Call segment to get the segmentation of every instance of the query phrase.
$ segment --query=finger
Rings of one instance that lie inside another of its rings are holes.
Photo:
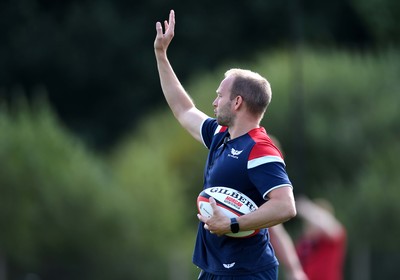
[[[156,29],[158,37],[160,35],[162,35],[162,26],[160,22],[157,22],[156,25]]]
[[[202,222],[205,223],[206,223],[206,222],[208,219],[200,214],[197,214],[198,219]]]
[[[174,10],[171,10],[170,13],[168,22],[166,19],[164,22],[165,33],[167,33],[171,35],[169,36],[174,36],[175,17],[175,15]]]
[[[175,14],[174,10],[171,10],[169,16],[169,23],[173,28],[175,24]]]
[[[168,21],[166,20],[165,19],[164,24],[165,31],[166,33],[169,27]]]

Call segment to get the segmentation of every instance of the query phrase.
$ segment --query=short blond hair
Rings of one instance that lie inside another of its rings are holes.
[[[256,115],[263,115],[271,101],[272,97],[272,93],[270,83],[263,77],[259,74],[253,71],[235,68],[229,70],[225,72],[225,77],[233,77],[234,79],[232,83],[231,90],[231,100],[240,95],[243,99],[247,106],[250,112]]]

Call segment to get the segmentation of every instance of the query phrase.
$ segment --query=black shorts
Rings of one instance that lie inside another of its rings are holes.
[[[214,275],[206,272],[202,270],[199,275],[198,280],[277,280],[278,278],[278,267],[271,268],[273,269],[249,275],[230,276],[218,275]]]

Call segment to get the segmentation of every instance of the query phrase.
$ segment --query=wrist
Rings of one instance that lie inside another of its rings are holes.
[[[238,233],[240,230],[239,224],[236,218],[231,218],[230,229],[232,233]]]

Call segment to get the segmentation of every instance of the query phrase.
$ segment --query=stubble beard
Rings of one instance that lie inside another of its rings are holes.
[[[219,125],[229,127],[233,125],[234,120],[235,116],[232,113],[230,108],[231,106],[231,102],[228,102],[223,106],[218,109],[221,109],[217,111],[217,117],[216,115],[217,122]]]
[[[217,122],[219,125],[228,127],[232,126],[234,118],[235,117],[231,114],[227,112],[223,112],[217,115]]]

